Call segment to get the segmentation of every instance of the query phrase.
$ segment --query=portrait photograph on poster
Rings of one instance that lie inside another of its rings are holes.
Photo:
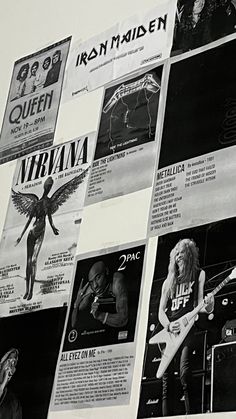
[[[236,39],[224,44],[176,62],[171,65],[166,104],[159,164],[160,168],[198,156],[225,148],[236,144],[235,127],[236,122],[235,117],[235,66],[236,60],[234,52],[235,51]]]
[[[63,351],[122,343],[127,342],[132,342],[134,338],[143,266],[144,246],[140,246],[129,251],[120,251],[96,256],[92,258],[77,261],[71,305],[69,318],[64,342]]]
[[[183,53],[205,45],[231,34],[234,34],[236,30],[236,5],[234,0],[178,0],[177,5],[176,19],[175,26],[172,53],[174,55]]]
[[[66,308],[58,308],[34,313],[30,313],[20,316],[14,316],[0,319],[0,332],[2,337],[0,344],[0,417],[3,419],[46,419],[49,405],[57,359],[66,313]]]
[[[169,234],[159,238],[150,300],[145,352],[138,417],[143,418],[199,413],[232,411],[236,409],[234,390],[236,383],[236,374],[232,374],[236,360],[236,252],[234,232],[236,225],[236,217]]]
[[[0,164],[17,158],[26,154],[52,145],[53,141],[61,95],[65,67],[71,39],[70,37],[32,54],[22,58],[15,62],[3,121],[0,139]]]
[[[74,282],[71,299],[58,360],[50,407],[50,411],[72,410],[77,409],[128,404],[130,399],[136,353],[138,326],[144,261],[145,255],[145,242],[134,243],[78,256],[75,267]]]

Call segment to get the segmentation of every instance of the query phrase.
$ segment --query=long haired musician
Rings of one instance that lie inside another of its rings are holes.
[[[205,279],[205,273],[199,266],[199,254],[197,246],[193,240],[187,238],[179,241],[171,251],[167,277],[163,284],[158,315],[160,322],[165,329],[172,334],[179,335],[181,326],[178,320],[196,307],[203,299],[203,295]],[[179,367],[180,379],[184,394],[184,398],[186,414],[194,413],[191,378],[192,378],[191,359],[194,348],[194,326],[190,331],[179,348],[180,362]],[[168,367],[162,378],[163,385],[162,396],[162,404],[163,416],[167,416],[173,414],[172,408],[173,402],[174,384],[173,375],[174,371],[173,360]],[[209,313],[213,311],[214,305],[214,297],[209,293],[204,299],[205,305],[201,311]]]

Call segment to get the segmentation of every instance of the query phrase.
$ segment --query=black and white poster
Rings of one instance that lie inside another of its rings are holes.
[[[235,80],[235,55],[236,39],[214,48],[208,49],[198,54],[194,53],[186,59],[172,58],[171,63],[162,136],[158,166],[156,171],[149,224],[150,235],[160,235],[180,229],[234,216],[235,212],[235,195],[232,188],[235,170],[236,138],[235,101],[236,97]]]
[[[172,52],[173,55],[184,53],[206,45],[213,42],[221,39],[236,32],[236,8],[235,1],[227,0],[178,0]]]
[[[5,224],[0,245],[0,277],[1,281],[0,290],[0,299],[1,315],[23,314],[28,311],[63,305],[68,299],[82,213],[87,183],[94,147],[94,134],[89,134],[73,140],[30,155],[17,161]]]
[[[159,66],[115,84],[105,90],[101,114],[93,165],[86,200],[87,205],[113,197],[136,191],[151,186],[156,155],[157,145],[158,129],[157,120],[161,89],[163,66]]]
[[[138,12],[134,15],[121,22],[117,23],[105,31],[83,42],[79,41],[73,45],[68,62],[68,68],[63,96],[63,100],[70,100],[99,87],[106,85],[111,82],[148,66],[156,64],[169,57],[172,44],[176,5],[176,0],[159,0],[155,7],[144,12]]]
[[[32,152],[52,145],[53,141],[64,75],[64,72],[71,38],[67,38],[48,47],[20,59],[15,62],[3,121],[0,139],[0,164],[14,159]]]
[[[129,400],[135,356],[137,319],[141,295],[141,286],[145,249],[145,244],[131,245],[99,252],[83,257],[82,255],[77,258],[71,301],[61,351],[59,357],[52,401],[52,410],[76,409],[89,407],[127,404]]]
[[[181,60],[173,59],[170,71],[162,140],[159,163],[159,169],[188,159],[219,150],[236,144],[235,127],[235,101],[236,93],[234,68],[236,63],[236,58],[234,53],[236,46],[236,39],[224,44]]]
[[[138,414],[138,418],[160,417],[165,416],[228,411],[236,409],[234,393],[235,383],[235,376],[232,372],[234,368],[236,343],[235,325],[236,321],[236,251],[234,234],[236,223],[235,217],[169,234],[159,237],[150,299],[145,352]]]
[[[46,419],[49,405],[57,359],[66,313],[66,308],[55,308],[35,313],[29,313],[23,316],[14,316],[6,318],[1,318],[0,325],[1,340],[0,345],[0,390],[1,394],[0,411],[0,418],[3,419]]]

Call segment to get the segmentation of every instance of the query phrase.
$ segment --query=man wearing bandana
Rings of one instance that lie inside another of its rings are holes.
[[[99,345],[106,345],[116,342],[120,331],[126,331],[128,334],[128,292],[124,275],[120,272],[111,272],[102,260],[93,263],[88,273],[88,279],[86,282],[82,279],[75,301],[71,317],[71,324],[72,330],[76,330],[80,333],[84,343],[88,348],[99,343]]]

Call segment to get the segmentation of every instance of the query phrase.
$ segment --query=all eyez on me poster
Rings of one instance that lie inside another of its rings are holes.
[[[62,340],[61,351],[59,356],[51,402],[51,411],[118,405],[129,403],[135,358],[137,331],[142,293],[142,281],[145,261],[145,241],[139,241],[113,248],[105,249],[78,256],[75,264],[74,279],[66,324]]]

